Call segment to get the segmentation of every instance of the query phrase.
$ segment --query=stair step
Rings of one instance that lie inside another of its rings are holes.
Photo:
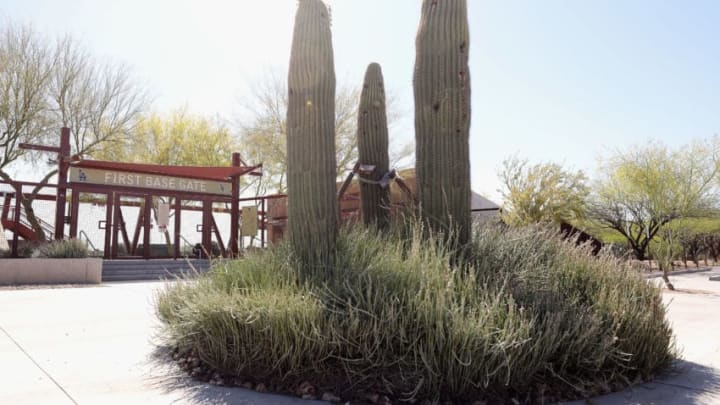
[[[171,279],[186,276],[191,276],[197,273],[204,273],[208,271],[211,266],[209,260],[200,260],[196,259],[186,260],[141,260],[134,259],[130,260],[107,260],[103,262],[102,281],[129,281]]]

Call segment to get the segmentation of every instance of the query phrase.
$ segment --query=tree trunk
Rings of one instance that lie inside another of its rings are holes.
[[[335,247],[337,228],[338,206],[336,198],[336,169],[334,111],[335,81],[329,12],[321,0],[300,0],[296,14],[290,60],[288,83],[287,139],[288,179],[288,227],[290,243],[298,259],[308,268],[324,268],[332,258]]]
[[[374,165],[375,169],[369,176],[371,181],[378,183],[389,170],[388,133],[384,84],[380,65],[372,62],[367,68],[365,75],[358,112],[358,126],[357,130],[359,163],[363,165]],[[366,225],[376,225],[380,228],[385,228],[389,223],[390,195],[389,184],[377,184],[360,182],[361,209],[363,221]]]
[[[668,276],[669,274],[669,272],[666,268],[664,271],[663,269],[663,274],[662,279],[664,280],[666,287],[670,290],[675,290],[674,286],[670,281]]]
[[[470,80],[468,62],[469,35],[466,0],[423,0],[421,18],[416,40],[416,57],[413,81],[415,105],[416,155],[417,185],[421,216],[435,232],[452,232],[454,242],[461,246],[469,241],[471,228],[470,204],[471,193],[470,185],[469,133],[470,119]]]
[[[32,206],[34,199],[42,187],[36,187],[34,191],[28,195],[20,191],[22,190],[15,190],[17,199],[18,197],[24,210],[26,219],[39,241],[44,241],[48,240],[48,235],[46,235],[36,215]],[[12,184],[13,180],[4,170],[0,170],[0,179]],[[49,179],[49,174],[39,183],[42,184],[46,183]],[[19,217],[14,220],[19,221]]]

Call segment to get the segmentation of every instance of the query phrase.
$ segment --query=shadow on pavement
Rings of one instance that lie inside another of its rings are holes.
[[[673,386],[690,390],[699,393],[711,393],[716,395],[720,395],[720,370],[696,363],[680,359],[675,362],[672,372],[666,376],[650,384]]]
[[[660,405],[707,405],[720,404],[720,370],[683,360],[677,360],[670,372],[654,381],[628,388],[622,391],[593,398],[589,400],[583,400],[568,402],[562,402],[563,405]]]
[[[151,368],[151,373],[147,379],[149,384],[154,388],[160,389],[165,393],[176,393],[181,398],[176,402],[186,404],[209,405],[259,405],[263,404],[292,405],[328,404],[324,402],[303,400],[299,398],[267,393],[259,393],[255,391],[236,387],[215,386],[190,378],[185,371],[179,368],[172,359],[171,352],[167,347],[157,347],[149,357],[148,362]]]

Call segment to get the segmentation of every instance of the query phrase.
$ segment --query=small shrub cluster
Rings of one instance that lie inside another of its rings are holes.
[[[77,239],[69,239],[65,240],[56,240],[43,245],[37,248],[33,255],[34,257],[49,258],[84,258],[88,257],[88,249],[85,243]]]
[[[158,296],[158,311],[168,343],[182,352],[192,353],[211,369],[228,376],[248,378],[291,391],[305,380],[348,399],[363,398],[369,393],[379,393],[398,400],[423,399],[468,402],[477,399],[530,403],[591,396],[649,378],[669,366],[674,354],[671,330],[666,320],[660,292],[619,261],[608,256],[595,257],[543,229],[504,230],[487,228],[476,230],[471,247],[460,261],[439,242],[426,239],[417,228],[408,236],[382,235],[371,229],[345,229],[340,234],[334,267],[314,270],[314,279],[302,279],[286,245],[240,259],[221,263],[198,281],[174,283]]]

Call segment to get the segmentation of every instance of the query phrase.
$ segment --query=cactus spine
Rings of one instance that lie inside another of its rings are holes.
[[[469,138],[470,116],[470,82],[468,62],[469,35],[466,0],[423,0],[420,23],[416,38],[416,57],[413,80],[415,106],[416,158],[418,197],[422,218],[430,224],[431,230],[440,231],[454,230],[454,242],[463,245],[469,240],[471,227],[470,206],[471,191],[470,185]]]
[[[308,268],[327,263],[334,251],[337,231],[338,211],[336,197],[335,112],[335,78],[329,12],[321,0],[300,0],[295,19],[288,78],[287,145],[288,169],[288,226],[290,243],[296,255]]]
[[[367,68],[365,75],[358,112],[358,128],[357,137],[358,143],[359,163],[366,165],[374,165],[375,169],[371,176],[370,180],[378,182],[389,169],[388,142],[388,134],[385,95],[382,72],[380,65],[372,62]],[[389,210],[390,200],[389,187],[382,187],[376,184],[362,182],[360,186],[361,206],[362,217],[365,224],[374,224],[381,228],[387,226],[389,222]]]

